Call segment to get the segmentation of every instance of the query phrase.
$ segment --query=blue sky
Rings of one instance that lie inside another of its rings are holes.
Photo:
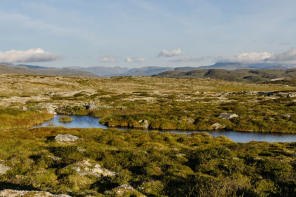
[[[208,65],[220,61],[265,62],[295,63],[296,57],[296,0],[290,0],[154,0],[22,0],[0,0],[0,62],[19,63],[38,65],[63,67],[68,66],[114,66],[131,67],[154,66],[195,66]]]

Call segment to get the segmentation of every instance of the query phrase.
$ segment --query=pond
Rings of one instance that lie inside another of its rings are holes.
[[[69,128],[97,128],[108,129],[108,127],[103,125],[99,123],[99,119],[94,117],[88,116],[69,116],[72,117],[72,121],[70,122],[60,122],[59,119],[61,116],[62,115],[57,115],[52,119],[43,123],[42,125],[36,126],[33,128],[44,127],[57,127],[61,126]]]
[[[229,138],[235,142],[245,142],[256,141],[277,142],[296,142],[296,134],[281,134],[275,133],[277,134],[265,133],[253,133],[245,132],[223,131],[205,131],[205,132],[210,134],[215,137],[221,136],[225,136]],[[70,122],[61,122],[59,121],[60,115],[57,115],[52,119],[43,123],[42,125],[36,126],[34,128],[42,127],[55,126],[53,127],[61,126],[69,128],[97,128],[108,129],[108,127],[103,125],[99,123],[99,119],[94,117],[88,116],[71,116],[73,120]],[[162,132],[182,133],[189,134],[198,132],[202,132],[200,131],[164,131]]]

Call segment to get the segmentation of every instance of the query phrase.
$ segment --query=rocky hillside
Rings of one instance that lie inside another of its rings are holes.
[[[207,78],[223,80],[227,81],[250,82],[257,82],[274,81],[286,79],[291,79],[296,78],[296,69],[269,70],[261,69],[248,69],[236,70],[214,69],[198,69],[200,70],[186,71],[169,71],[158,74],[157,77],[180,78]]]

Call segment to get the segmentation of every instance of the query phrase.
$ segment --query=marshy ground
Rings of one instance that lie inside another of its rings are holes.
[[[0,189],[14,189],[46,191],[57,194],[66,194],[74,196],[293,196],[296,191],[296,143],[271,143],[263,142],[235,143],[225,137],[214,138],[205,133],[188,135],[131,130],[103,129],[69,129],[61,127],[53,127],[30,129],[35,125],[51,118],[54,111],[68,115],[90,115],[101,118],[102,123],[111,126],[126,126],[134,128],[201,130],[213,130],[213,124],[218,123],[228,130],[258,132],[278,132],[295,133],[296,123],[295,87],[293,81],[274,84],[249,84],[206,79],[173,79],[150,77],[130,77],[96,78],[21,75],[0,75],[0,106],[0,162],[2,169],[0,176]],[[74,136],[75,141],[67,142],[56,141],[58,134]],[[238,114],[235,118],[223,119],[218,116],[222,113]]]

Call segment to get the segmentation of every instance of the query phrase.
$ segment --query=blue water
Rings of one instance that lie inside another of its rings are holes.
[[[71,116],[73,120],[70,122],[60,122],[59,119],[62,116],[58,115],[52,119],[43,123],[44,124],[35,127],[33,128],[44,127],[56,127],[61,126],[69,128],[97,128],[108,129],[108,127],[103,125],[99,123],[99,119],[94,117],[88,116]]]
[[[263,141],[270,142],[296,142],[296,134],[282,134],[260,133],[237,132],[232,131],[206,131],[206,133],[210,134],[215,137],[224,136],[225,136],[231,139],[232,141],[237,142]],[[43,123],[42,125],[33,128],[44,127],[52,126],[56,127],[61,126],[69,128],[97,128],[108,129],[108,127],[103,125],[99,123],[99,119],[89,116],[71,116],[73,120],[70,122],[64,123],[66,122],[59,122],[58,118],[59,120],[60,114],[49,121]],[[189,134],[198,132],[201,133],[200,131],[165,131],[163,132],[182,133]]]

